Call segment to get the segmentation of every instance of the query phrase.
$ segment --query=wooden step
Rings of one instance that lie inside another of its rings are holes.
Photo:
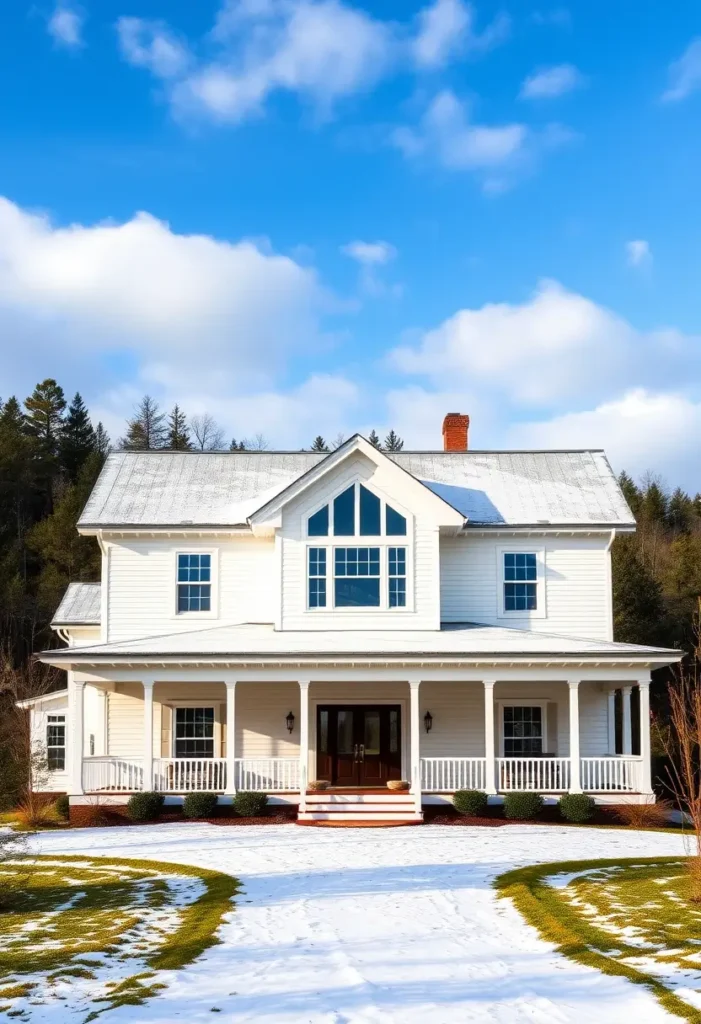
[[[360,812],[356,810],[338,811],[309,811],[299,812],[298,818],[299,822],[310,821],[330,821],[368,823],[373,822],[417,822],[423,820],[422,814],[405,810],[398,811],[383,809],[370,811]]]
[[[389,791],[378,790],[374,791],[340,793],[333,791],[319,791],[307,794],[306,799],[307,804],[334,804],[338,805],[349,804],[377,803],[388,804],[412,805],[416,799],[411,793],[405,792],[393,793]]]

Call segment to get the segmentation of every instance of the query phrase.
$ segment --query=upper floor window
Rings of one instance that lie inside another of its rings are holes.
[[[66,738],[65,715],[49,714],[47,718],[46,744],[47,752],[47,766],[49,771],[60,771],[65,769],[66,749]]]
[[[538,610],[538,566],[536,552],[503,552],[503,604],[504,612],[532,612]]]
[[[405,547],[355,546],[334,546],[328,549],[332,576],[331,587],[327,589],[327,547],[308,547],[308,607],[312,609],[332,607],[339,608],[404,608],[407,604],[407,552]]]
[[[325,505],[307,519],[307,534],[311,537],[356,537],[407,536],[407,518],[363,485],[359,483],[350,486],[335,497],[329,504]]]
[[[209,612],[211,608],[211,554],[179,553],[177,557],[177,613],[190,612]]]

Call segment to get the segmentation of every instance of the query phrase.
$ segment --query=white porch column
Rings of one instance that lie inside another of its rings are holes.
[[[608,737],[608,752],[613,757],[616,753],[615,705],[616,701],[616,689],[609,689],[607,696],[607,715]]]
[[[631,698],[632,686],[624,686],[621,691],[622,695],[622,702],[623,722],[622,737],[623,741],[622,746],[622,753],[625,755],[631,755],[632,751],[631,703]]]
[[[69,778],[69,791],[71,795],[79,795],[84,792],[83,785],[84,721],[84,681],[75,679],[73,672],[68,672],[69,706],[69,727],[68,731],[70,759]]]
[[[649,692],[650,678],[638,680],[640,712],[640,753],[642,762],[641,767],[641,793],[652,794],[651,765],[650,716]]]
[[[233,796],[236,792],[236,767],[235,760],[236,756],[235,745],[235,698],[236,680],[225,679],[226,691],[226,784],[225,793]]]
[[[568,679],[569,691],[569,738],[570,760],[570,781],[569,792],[581,792],[580,734],[579,711],[579,680]]]
[[[486,765],[485,787],[487,794],[493,795],[497,793],[496,776],[495,728],[494,717],[494,692],[495,680],[483,680],[484,694],[485,753]]]
[[[409,680],[410,694],[410,743],[411,765],[411,791],[414,797],[415,807],[416,812],[420,814],[422,809],[421,767],[420,758],[420,703],[419,699],[421,679],[413,678]]]
[[[146,678],[142,680],[144,704],[143,735],[143,758],[142,787],[144,791],[151,791],[153,787],[153,695],[154,679]]]
[[[301,813],[306,810],[306,798],[308,778],[309,743],[309,693],[310,679],[299,680],[300,694],[300,748],[299,752],[300,800],[299,809]]]

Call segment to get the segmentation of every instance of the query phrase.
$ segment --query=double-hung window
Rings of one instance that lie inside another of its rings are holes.
[[[212,558],[211,554],[179,553],[177,557],[177,613],[194,612],[211,612],[211,582]]]
[[[522,612],[532,612],[538,610],[538,576],[537,555],[532,552],[503,552],[503,607],[505,613]]]
[[[175,707],[174,712],[174,757],[179,758],[214,758],[214,728],[215,716],[213,707]]]
[[[533,755],[539,755],[543,753],[543,708],[539,705],[531,706],[503,706],[503,744],[504,756]]]
[[[307,536],[313,541],[307,550],[307,605],[309,609],[332,608],[340,609],[361,608],[397,609],[408,607],[408,547],[400,541],[408,535],[408,518],[360,482],[346,488],[325,505],[314,512],[307,518]]]
[[[49,771],[61,771],[65,769],[66,761],[66,736],[65,715],[49,714],[47,718],[46,740],[47,758],[47,766]]]

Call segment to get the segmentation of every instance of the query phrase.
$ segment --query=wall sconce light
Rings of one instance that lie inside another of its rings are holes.
[[[286,717],[286,724],[288,732],[292,733],[294,726],[295,718],[294,714],[290,711]]]
[[[424,722],[426,734],[431,732],[433,721],[433,717],[428,709],[424,716]]]

